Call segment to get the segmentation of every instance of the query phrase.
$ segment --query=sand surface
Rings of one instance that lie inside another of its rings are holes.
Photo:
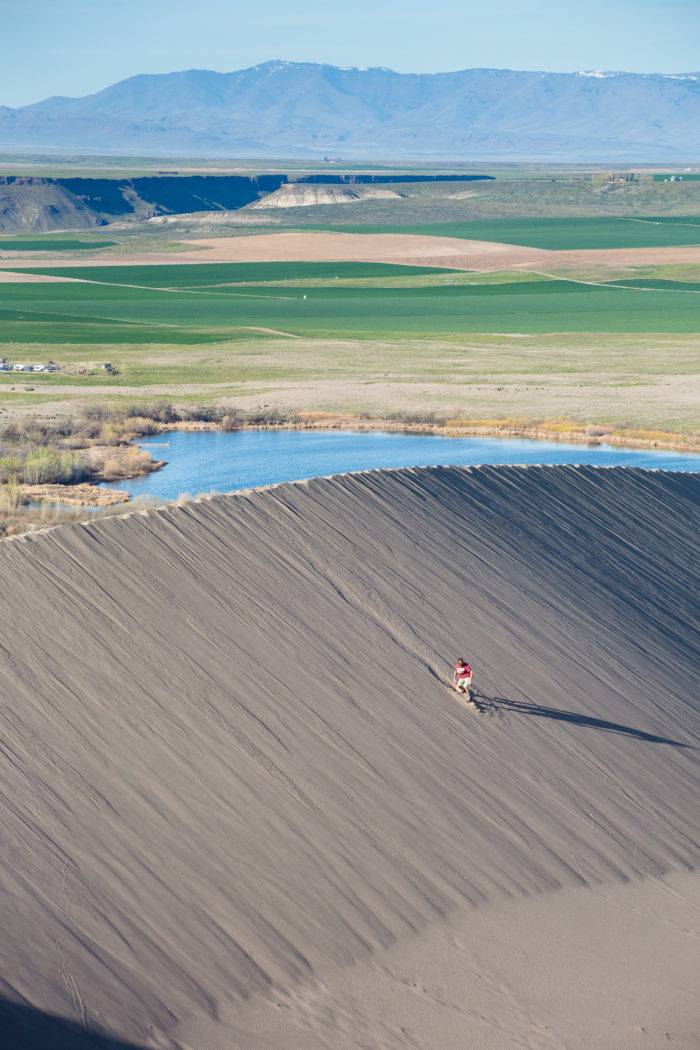
[[[280,995],[263,1011],[258,1001],[238,1011],[233,1025],[222,1036],[221,1025],[199,1022],[182,1025],[179,1032],[197,1047],[222,1050],[237,1044],[252,1050],[352,1050],[358,1047],[434,1050],[557,1050],[579,1047],[613,1050],[695,1046],[698,1012],[693,1003],[693,983],[700,961],[697,932],[700,907],[700,882],[694,874],[675,873],[663,879],[559,891],[554,901],[550,894],[457,914],[397,947],[379,951],[363,965],[338,970],[326,981],[309,982],[299,990]]]
[[[326,261],[379,262],[493,272],[510,269],[541,270],[566,267],[578,268],[588,265],[617,267],[635,265],[660,265],[700,262],[700,246],[554,251],[486,241],[408,234],[363,234],[295,231],[231,237],[181,240],[182,250],[177,252],[112,253],[93,257],[63,259],[49,258],[21,259],[8,253],[0,261],[0,266],[19,265],[40,268],[73,266],[154,265],[218,262]]]
[[[0,875],[0,977],[3,996],[74,1020],[97,1024],[141,1046],[201,1050],[311,1050],[349,1047],[459,1050],[689,1048],[699,1025],[691,975],[697,965],[697,742],[697,537],[700,476],[618,469],[492,467],[373,472],[301,483],[55,530],[0,544],[0,793],[4,812]],[[465,709],[445,686],[450,659],[464,650],[475,662],[485,714]]]

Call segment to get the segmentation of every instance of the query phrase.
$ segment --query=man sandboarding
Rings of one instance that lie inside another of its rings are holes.
[[[464,696],[469,703],[476,707],[472,694],[471,685],[472,687],[473,671],[472,666],[462,658],[459,658],[454,666],[453,681],[453,686],[457,692]]]

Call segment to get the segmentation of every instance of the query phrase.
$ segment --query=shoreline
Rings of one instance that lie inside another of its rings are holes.
[[[552,442],[592,447],[607,445],[621,448],[652,449],[667,450],[690,454],[700,451],[700,441],[677,443],[657,439],[628,437],[616,434],[593,435],[584,433],[582,427],[575,431],[549,430],[545,426],[513,425],[500,427],[448,421],[444,423],[408,422],[386,419],[365,419],[361,417],[309,412],[296,414],[296,418],[274,423],[243,423],[230,428],[213,421],[178,421],[170,423],[154,423],[159,434],[175,431],[219,431],[227,433],[248,430],[273,431],[287,430],[316,432],[320,431],[346,430],[354,432],[381,431],[390,433],[423,434],[446,437],[489,437]],[[111,495],[115,490],[101,488],[104,482],[116,480],[110,476],[97,481],[84,483],[78,486],[51,485],[51,502],[71,506],[110,506],[131,502],[130,493],[121,490],[119,501]],[[168,465],[167,458],[152,461],[141,469],[132,473],[130,477],[142,477],[160,470]],[[129,444],[146,452],[141,443],[141,438],[137,436]],[[65,496],[57,492],[63,488]]]
[[[487,469],[498,471],[513,469],[528,471],[554,471],[564,466],[570,466],[576,470],[605,471],[618,471],[630,470],[693,478],[697,472],[681,472],[659,468],[643,467],[628,468],[616,465],[546,464],[467,464],[426,466],[373,467],[345,470],[334,473],[263,483],[226,491],[213,490],[191,494],[185,493],[173,498],[156,499],[145,505],[141,505],[141,497],[133,497],[125,491],[97,488],[98,493],[119,491],[123,501],[109,500],[103,505],[92,505],[97,514],[66,521],[57,521],[33,529],[4,536],[0,535],[0,548],[4,542],[16,542],[37,536],[66,524],[82,523],[86,521],[109,520],[115,517],[128,517],[134,514],[145,515],[152,511],[167,510],[187,505],[249,496],[287,487],[307,486],[315,482],[335,480],[341,478],[403,474],[413,471],[453,470],[471,472]],[[65,503],[66,508],[80,511],[79,503]],[[54,500],[53,505],[58,506],[60,501]],[[160,462],[159,469],[168,463]]]
[[[229,433],[246,430],[275,431],[346,431],[358,433],[372,431],[460,438],[487,438],[557,443],[592,448],[604,446],[633,449],[668,450],[683,454],[700,453],[700,438],[666,431],[656,431],[631,428],[628,433],[610,424],[573,424],[567,421],[540,421],[532,423],[515,419],[489,420],[448,419],[444,420],[396,419],[321,411],[303,411],[265,421],[238,419],[224,415],[215,420],[178,420],[164,421],[145,415],[140,419],[149,426],[143,433],[135,433],[118,448],[137,449],[141,455],[139,463],[133,463],[126,473],[108,468],[104,473],[96,469],[91,480],[78,483],[55,483],[43,485],[20,485],[20,492],[32,502],[56,508],[95,510],[123,506],[133,502],[128,491],[105,488],[104,483],[146,476],[167,466],[167,459],[155,459],[141,441],[172,431],[218,431]],[[107,451],[103,446],[92,446],[86,453],[94,461],[96,451]]]
[[[604,445],[634,449],[657,449],[691,454],[700,452],[700,436],[689,437],[669,431],[646,430],[642,428],[630,428],[630,434],[620,433],[620,428],[612,424],[572,424],[565,421],[544,421],[530,424],[524,421],[508,420],[499,425],[497,420],[447,420],[443,422],[413,422],[386,418],[323,412],[306,411],[295,413],[286,421],[265,423],[245,422],[229,427],[213,421],[181,421],[157,424],[159,433],[177,430],[187,431],[290,430],[345,430],[361,432],[371,430],[399,433],[421,433],[447,437],[489,437],[538,441],[548,441],[593,447]]]
[[[57,500],[52,501],[54,507],[62,506],[77,513],[91,506],[95,513],[66,520],[50,522],[27,530],[0,536],[0,545],[32,539],[62,526],[130,517],[135,514],[147,517],[150,512],[175,509],[183,506],[243,497],[289,487],[304,487],[316,482],[326,482],[344,478],[368,477],[440,470],[461,471],[471,473],[487,469],[498,471],[513,469],[536,472],[553,471],[569,466],[578,471],[613,472],[631,471],[693,478],[697,472],[681,472],[659,468],[643,467],[628,468],[616,465],[544,464],[504,464],[468,464],[425,466],[373,467],[346,470],[310,477],[270,482],[227,491],[214,490],[192,494],[186,493],[167,499],[154,499],[151,503],[142,504],[142,497],[133,498],[127,491],[105,489],[94,486],[98,493],[119,491],[122,500],[109,499],[103,505],[73,502],[62,504]],[[159,469],[168,464],[164,461],[159,461]],[[247,429],[266,429],[260,427]]]

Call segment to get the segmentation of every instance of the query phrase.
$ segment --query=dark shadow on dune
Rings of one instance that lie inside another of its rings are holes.
[[[145,1050],[134,1044],[41,1011],[28,1005],[15,1003],[5,999],[0,999],[0,1047],[10,1050]]]
[[[551,719],[605,732],[617,733],[644,742],[670,745],[674,747],[695,749],[692,745],[646,732],[632,727],[592,717],[583,714],[548,707],[528,702],[499,697],[491,697],[475,691],[474,695],[476,700],[488,713],[495,714],[501,711]]]

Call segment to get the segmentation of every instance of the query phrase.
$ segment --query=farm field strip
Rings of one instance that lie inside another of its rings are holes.
[[[647,279],[643,278],[606,278],[600,275],[586,277],[579,275],[548,273],[544,271],[529,271],[544,279],[554,282],[561,281],[596,288],[619,289],[643,292],[653,292],[664,291],[696,294],[700,289],[700,282],[670,280],[654,278]]]
[[[444,275],[448,270],[443,268],[379,263],[345,262],[211,262],[204,260],[200,263],[174,262],[163,265],[116,264],[102,265],[98,268],[91,265],[79,265],[61,266],[60,262],[46,266],[11,266],[14,272],[68,277],[77,280],[97,280],[109,283],[125,283],[144,286],[191,287],[221,283],[252,283],[302,279],[389,278],[399,275],[420,277]],[[0,268],[6,264],[0,258]]]
[[[113,342],[115,330],[130,326],[143,329],[143,342],[169,342],[177,330],[177,343],[189,337],[194,343],[216,341],[246,329],[274,328],[293,335],[321,338],[350,337],[404,337],[468,333],[607,332],[696,332],[700,324],[700,305],[694,295],[684,297],[685,288],[652,288],[654,295],[640,296],[645,287],[550,279],[528,282],[440,285],[409,288],[313,286],[239,290],[235,285],[218,289],[173,287],[164,289],[150,285],[84,282],[0,285],[0,315],[4,321],[0,338],[4,342],[80,342],[80,326],[89,325],[89,337],[100,343]],[[47,340],[47,326],[55,326]]]
[[[67,251],[96,250],[114,247],[118,243],[112,240],[102,241],[87,241],[76,239],[55,238],[47,237],[26,238],[20,237],[0,237],[0,253],[6,250],[15,252],[20,251],[36,252],[47,251]]]
[[[257,298],[284,298],[284,288],[304,295],[304,289],[347,288],[382,290],[448,287],[479,288],[532,284],[548,281],[612,288],[634,288],[640,290],[697,291],[700,287],[700,282],[659,277],[608,278],[601,272],[598,276],[583,277],[566,272],[552,273],[542,270],[510,270],[486,273],[395,265],[347,263],[336,266],[325,264],[244,264],[207,263],[200,265],[136,266],[23,268],[10,271],[0,270],[0,281],[5,273],[16,283],[44,280],[67,281],[135,289],[147,288],[152,291],[234,295]]]
[[[153,274],[155,267],[139,266],[112,267],[108,270],[89,268],[78,270],[67,268],[0,270],[0,282],[4,274],[15,278],[14,283],[48,280],[170,293],[223,294],[254,298],[285,298],[284,291],[297,291],[298,295],[285,297],[293,300],[306,293],[304,289],[353,289],[365,291],[413,290],[439,288],[481,290],[486,294],[502,287],[514,292],[511,286],[555,282],[562,284],[582,284],[594,287],[627,288],[636,290],[694,292],[700,290],[700,282],[653,277],[627,278],[607,278],[603,275],[584,277],[567,273],[550,273],[544,270],[506,271],[499,273],[471,273],[467,271],[424,270],[417,268],[410,276],[342,276],[275,280],[248,272],[245,266],[218,264],[205,264],[200,267],[184,267],[196,271],[213,266],[219,276],[227,276],[223,271],[231,269],[239,279],[210,282],[212,274],[204,275],[205,280],[186,284],[176,272],[174,282],[169,282],[174,266],[163,267]],[[390,266],[389,271],[401,271],[410,267]]]
[[[700,292],[700,282],[682,281],[675,281],[670,279],[640,278],[623,279],[613,281],[605,282],[607,286],[614,287],[636,288],[640,290],[653,291],[671,291],[695,293]]]
[[[140,290],[146,286],[149,291],[173,294],[193,294],[210,295],[221,294],[211,289],[219,288],[224,289],[230,287],[237,290],[226,293],[238,297],[264,299],[274,298],[291,299],[297,297],[285,296],[281,293],[276,295],[252,292],[239,291],[237,285],[220,285],[192,287],[182,286],[163,287],[155,285],[147,285],[131,284],[114,281],[102,281],[91,278],[76,279],[76,283],[119,288],[131,288]]]
[[[549,250],[607,249],[688,246],[700,244],[700,216],[643,217],[613,217],[504,219],[406,225],[392,224],[340,224],[293,227],[297,229],[366,234],[398,233],[492,242]],[[696,238],[686,232],[688,226],[697,231]]]
[[[203,283],[223,283],[218,279],[211,280],[216,266],[240,268],[234,282],[250,267],[268,268],[268,279],[320,278],[339,279],[354,274],[368,278],[385,276],[424,277],[437,273],[489,272],[593,267],[602,268],[700,264],[700,244],[566,248],[531,247],[492,240],[468,240],[447,236],[431,236],[423,226],[421,234],[401,233],[364,233],[324,230],[254,233],[244,236],[214,237],[179,242],[178,250],[129,252],[92,256],[88,266],[83,258],[33,259],[27,273],[90,278],[98,274],[109,280],[114,272],[132,266],[140,284],[199,286]],[[0,262],[8,270],[21,271],[29,260],[7,257]],[[202,268],[210,280],[195,272]]]

